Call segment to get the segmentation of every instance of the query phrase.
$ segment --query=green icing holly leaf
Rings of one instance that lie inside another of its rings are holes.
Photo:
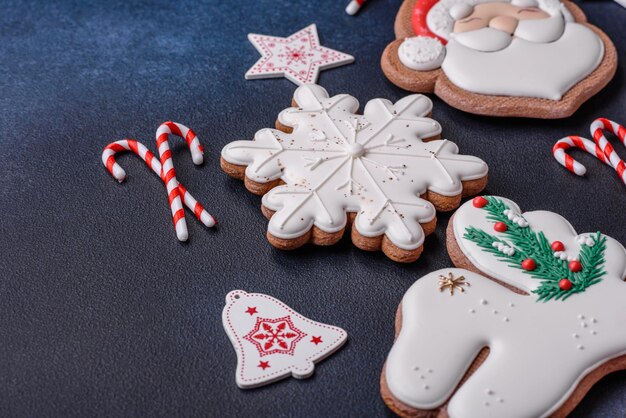
[[[506,263],[510,267],[519,269],[533,278],[541,281],[540,286],[532,292],[538,295],[537,301],[564,300],[575,294],[585,291],[588,287],[601,281],[605,272],[603,268],[605,261],[606,238],[599,231],[593,236],[594,246],[581,245],[579,260],[582,265],[582,270],[578,272],[572,272],[568,266],[568,261],[555,257],[550,243],[542,232],[536,232],[527,226],[523,227],[512,221],[503,212],[510,209],[502,200],[491,196],[483,196],[489,203],[482,208],[488,212],[487,219],[494,222],[502,222],[507,226],[507,230],[503,233],[507,240],[501,239],[482,230],[471,226],[466,228],[464,238],[476,244],[484,251],[492,254],[499,260]],[[536,266],[531,272],[522,268],[522,262],[527,259],[535,260]],[[504,253],[494,246],[494,243],[500,243],[514,249],[514,253],[510,255]],[[571,283],[571,288],[565,290],[560,287],[561,279],[568,279]]]

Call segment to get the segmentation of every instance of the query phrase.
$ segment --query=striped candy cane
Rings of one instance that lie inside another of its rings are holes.
[[[102,155],[103,163],[112,175],[121,183],[127,175],[115,160],[115,154],[124,151],[132,151],[141,158],[162,180],[167,186],[170,205],[172,209],[175,228],[179,240],[186,241],[188,237],[188,232],[181,203],[181,196],[184,203],[205,226],[210,227],[214,226],[217,222],[187,190],[176,179],[171,160],[171,152],[168,147],[163,150],[163,158],[168,157],[171,170],[166,170],[167,176],[164,175],[163,166],[153,153],[142,144],[132,139],[126,139],[109,144],[105,148]],[[183,125],[166,122],[163,126],[173,127],[168,132],[184,133],[186,139],[192,150],[192,158],[196,164],[202,163],[203,159],[201,146],[194,133]],[[167,134],[166,132],[164,140],[167,146]],[[174,184],[172,178],[177,182]],[[160,137],[159,132],[156,137]]]
[[[625,146],[626,144],[626,129],[617,123],[604,118],[598,118],[590,125],[590,130],[595,142],[603,151],[605,156],[609,161],[611,166],[616,170],[622,180],[626,185],[626,177],[624,174],[626,168],[626,164],[624,162],[617,154],[612,146],[603,134],[603,130],[609,131],[616,135]]]
[[[581,149],[594,156],[602,162],[614,168],[624,183],[626,184],[626,164],[619,157],[604,135],[602,130],[608,130],[618,136],[624,145],[626,145],[626,129],[620,125],[614,122],[604,118],[598,118],[590,125],[590,130],[595,142],[576,136],[568,136],[557,141],[553,148],[553,155],[558,162],[570,171],[582,177],[586,172],[585,166],[575,160],[565,152],[568,148],[576,147]]]
[[[122,183],[126,179],[126,174],[122,167],[115,161],[115,155],[120,152],[131,151],[140,157],[152,170],[156,174],[161,177],[162,168],[160,163],[153,153],[142,144],[133,139],[125,139],[110,144],[105,147],[102,156],[103,163],[115,179]],[[184,203],[205,226],[212,227],[218,223],[191,194],[186,189],[183,185],[179,183],[179,191]]]
[[[553,148],[553,155],[558,162],[570,171],[580,176],[586,175],[586,167],[574,159],[565,152],[568,149],[574,147],[581,149],[592,155],[596,156],[600,161],[608,165],[608,163],[601,148],[599,147],[593,142],[587,139],[576,136],[568,136],[557,141]]]
[[[351,15],[355,15],[360,9],[365,1],[366,0],[351,0],[345,10],[347,14]]]

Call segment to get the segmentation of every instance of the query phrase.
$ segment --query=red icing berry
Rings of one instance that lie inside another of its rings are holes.
[[[559,288],[562,290],[567,291],[571,289],[573,285],[572,284],[570,280],[566,278],[564,278],[559,281]]]
[[[504,222],[498,222],[494,224],[494,230],[498,232],[506,232],[508,228]]]
[[[536,267],[536,263],[533,259],[529,258],[522,261],[521,265],[524,270],[531,271],[535,269]]]
[[[551,245],[551,249],[556,252],[559,251],[564,251],[565,247],[563,243],[559,241],[553,241]]]
[[[488,200],[481,196],[478,196],[473,199],[473,206],[477,208],[482,208],[486,206],[489,203]]]
[[[572,260],[574,261],[570,261],[568,265],[569,269],[573,272],[580,272],[582,269],[582,264],[577,260]]]

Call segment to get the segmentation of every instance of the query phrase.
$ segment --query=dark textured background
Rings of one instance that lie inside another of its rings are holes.
[[[137,3],[124,1],[4,2],[0,19],[0,209],[0,416],[96,415],[391,416],[379,395],[379,372],[392,342],[394,312],[404,292],[422,274],[451,265],[443,242],[449,215],[442,215],[435,235],[427,239],[422,259],[412,265],[398,265],[380,254],[357,251],[347,238],[332,248],[307,247],[294,252],[275,251],[265,240],[266,219],[260,214],[260,198],[247,192],[241,183],[226,176],[219,168],[219,150],[231,140],[251,138],[257,129],[272,126],[278,111],[288,106],[295,86],[285,79],[246,81],[243,74],[259,57],[245,36],[249,32],[285,36],[316,22],[324,45],[355,55],[356,63],[321,73],[319,82],[333,94],[350,93],[362,102],[381,96],[395,101],[407,94],[384,79],[379,66],[380,54],[390,39],[398,1],[373,0],[354,18],[342,12],[348,0],[295,1]],[[434,117],[444,125],[444,135],[458,144],[463,153],[480,156],[490,164],[489,193],[510,197],[527,210],[546,209],[561,213],[581,232],[600,230],[626,243],[623,215],[626,204],[626,189],[614,172],[587,155],[579,157],[589,168],[588,178],[578,178],[558,165],[549,153],[555,140],[567,134],[588,135],[588,124],[599,115],[626,122],[626,37],[624,31],[626,11],[611,1],[581,1],[588,18],[614,39],[621,63],[614,81],[569,119],[554,121],[492,119],[464,114],[435,99]],[[240,391],[234,383],[235,354],[220,322],[226,293],[237,288],[275,296],[310,318],[341,326],[349,332],[349,342],[343,349],[317,366],[314,378],[303,381],[290,379],[256,390]],[[108,142],[130,136],[154,148],[154,132],[161,122],[172,119],[192,127],[205,145],[206,164],[195,168],[182,141],[175,141],[174,157],[179,179],[220,221],[219,229],[207,230],[189,216],[190,242],[181,245],[175,238],[163,185],[138,159],[127,154],[119,160],[130,176],[122,186],[109,176],[100,161],[100,151]],[[600,381],[576,410],[574,416],[623,417],[626,406],[626,372],[618,372]]]

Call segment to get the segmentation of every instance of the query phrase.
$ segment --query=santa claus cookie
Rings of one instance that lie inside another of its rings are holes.
[[[381,394],[391,409],[403,416],[432,416],[440,412],[451,417],[526,417],[565,416],[576,406],[595,382],[610,372],[626,368],[626,303],[626,250],[619,242],[598,232],[580,234],[560,215],[546,211],[522,212],[516,204],[504,198],[485,196],[465,204],[455,213],[448,227],[448,250],[457,268],[443,269],[424,276],[409,289],[403,299],[396,318],[396,340],[390,352],[381,377]]]
[[[382,68],[387,77],[395,84],[410,91],[436,94],[450,105],[467,112],[485,115],[530,117],[550,119],[567,117],[574,113],[580,105],[607,85],[616,72],[617,56],[614,45],[600,29],[587,23],[584,13],[569,0],[405,0],[396,18],[395,26],[396,40],[387,46],[382,57]]]
[[[331,97],[319,85],[303,85],[294,92],[293,106],[281,112],[276,123],[277,129],[264,129],[257,132],[253,141],[236,141],[226,145],[222,151],[221,166],[226,173],[244,181],[249,191],[263,196],[262,211],[269,219],[267,237],[270,243],[279,249],[295,249],[309,242],[318,245],[334,245],[348,230],[356,247],[370,251],[381,250],[391,259],[401,262],[415,261],[421,253],[425,236],[434,231],[436,210],[448,211],[457,208],[462,197],[477,194],[486,186],[488,166],[476,157],[459,155],[457,146],[450,141],[438,139],[441,129],[439,123],[427,117],[432,109],[432,102],[423,95],[410,95],[394,104],[387,100],[375,98],[366,104],[363,115],[355,114],[360,104],[354,97],[344,94]]]

